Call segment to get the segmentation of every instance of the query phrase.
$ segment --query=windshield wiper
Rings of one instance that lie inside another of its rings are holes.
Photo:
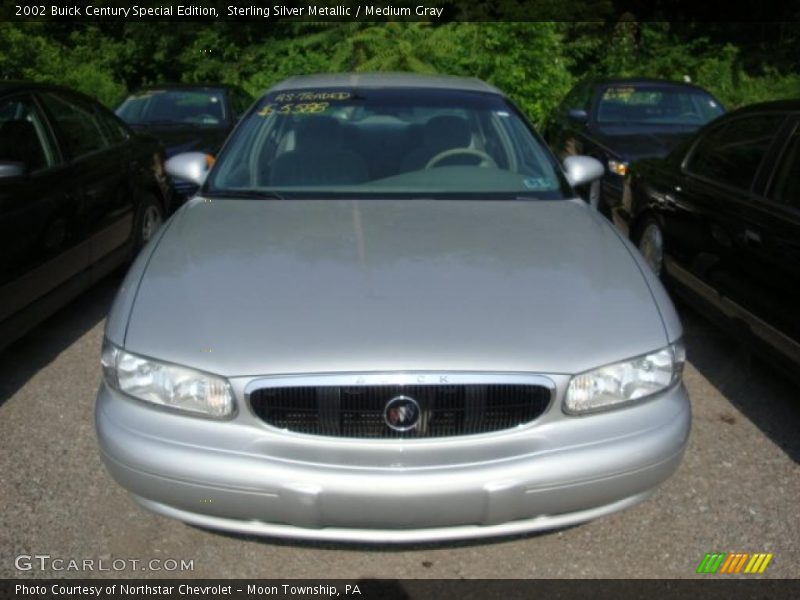
[[[272,191],[244,190],[215,190],[215,191],[202,194],[206,197],[213,198],[226,198],[249,199],[268,199],[285,200],[284,196],[276,192]]]

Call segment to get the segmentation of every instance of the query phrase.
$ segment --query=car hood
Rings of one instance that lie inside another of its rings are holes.
[[[667,156],[672,149],[693,135],[693,132],[681,129],[680,131],[648,131],[636,133],[620,133],[612,130],[597,132],[596,137],[601,144],[610,150],[617,157],[627,162],[645,158],[661,158]]]
[[[208,200],[194,198],[176,214],[150,257],[131,310],[124,344],[129,351],[229,376],[301,373],[418,370],[441,371],[497,371],[574,373],[663,347],[668,340],[652,293],[630,250],[610,224],[580,201],[308,200]]]
[[[215,155],[225,140],[228,132],[227,128],[171,125],[133,125],[132,127],[138,132],[146,134],[159,140],[165,149],[167,158],[185,152],[203,152]]]

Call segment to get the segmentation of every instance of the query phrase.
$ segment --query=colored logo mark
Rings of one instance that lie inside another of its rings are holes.
[[[763,573],[773,557],[773,553],[707,553],[696,570],[697,573],[708,574],[732,574],[743,573],[750,574]]]

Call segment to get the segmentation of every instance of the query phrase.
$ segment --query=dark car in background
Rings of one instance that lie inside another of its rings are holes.
[[[588,155],[599,159],[606,167],[606,174],[601,182],[599,202],[600,211],[608,217],[621,198],[624,177],[631,161],[643,158],[662,157],[708,122],[724,113],[722,105],[705,90],[690,84],[655,79],[637,78],[615,78],[611,79],[587,79],[576,85],[568,94],[556,110],[547,127],[546,138],[556,155],[561,159],[571,155]]]
[[[749,342],[772,358],[772,362],[792,368],[795,374],[800,363],[800,202],[800,100],[755,104],[731,113],[702,129],[690,142],[676,149],[666,158],[636,162],[626,182],[622,203],[614,212],[615,223],[637,243],[647,262],[674,290],[713,317],[734,323]]]
[[[171,84],[161,86],[145,88],[127,97],[116,109],[115,113],[135,130],[145,132],[157,138],[164,145],[167,158],[179,153],[200,152],[215,156],[237,121],[246,111],[253,101],[252,97],[239,87],[222,84]],[[176,179],[172,182],[179,202],[196,192],[196,186],[184,180]]]
[[[168,179],[163,169],[164,152],[155,140],[136,135],[108,109],[86,96],[62,87],[22,82],[0,82],[0,348],[5,346],[127,259],[155,234],[169,208],[170,194]]]

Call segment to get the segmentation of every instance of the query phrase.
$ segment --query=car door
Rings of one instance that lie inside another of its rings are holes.
[[[95,264],[124,247],[130,239],[134,221],[134,194],[130,174],[135,158],[127,146],[127,137],[115,133],[102,114],[103,109],[90,100],[79,95],[59,90],[40,93],[42,103],[54,122],[59,138],[63,143],[63,151],[70,159],[71,176],[79,193],[85,233],[90,242],[90,263]]]
[[[784,283],[778,280],[776,269],[781,238],[786,237],[780,209],[764,197],[762,182],[766,173],[771,172],[776,151],[785,130],[786,114],[774,112],[741,115],[728,120],[707,132],[694,147],[685,165],[686,176],[682,188],[675,190],[672,206],[677,209],[665,213],[667,237],[679,242],[692,273],[716,293],[710,298],[729,316],[747,323],[754,331],[766,322],[777,328],[775,301],[782,301]]]
[[[762,200],[752,213],[745,214],[737,239],[747,247],[748,259],[742,266],[745,275],[753,284],[759,295],[756,315],[762,323],[756,323],[755,328],[760,337],[800,365],[800,319],[796,318],[800,302],[800,116],[795,116],[786,124],[786,142],[781,144],[773,162],[775,168],[770,170],[764,179]]]
[[[80,278],[85,277],[89,256],[88,242],[84,234],[77,191],[73,185],[68,168],[54,141],[53,133],[40,107],[30,93],[20,92],[0,98],[0,163],[19,163],[24,166],[20,174],[0,177],[0,324],[0,344],[11,334],[9,318],[39,301],[47,303],[46,296],[57,289],[74,294],[80,287]],[[22,317],[29,326],[36,318]]]

